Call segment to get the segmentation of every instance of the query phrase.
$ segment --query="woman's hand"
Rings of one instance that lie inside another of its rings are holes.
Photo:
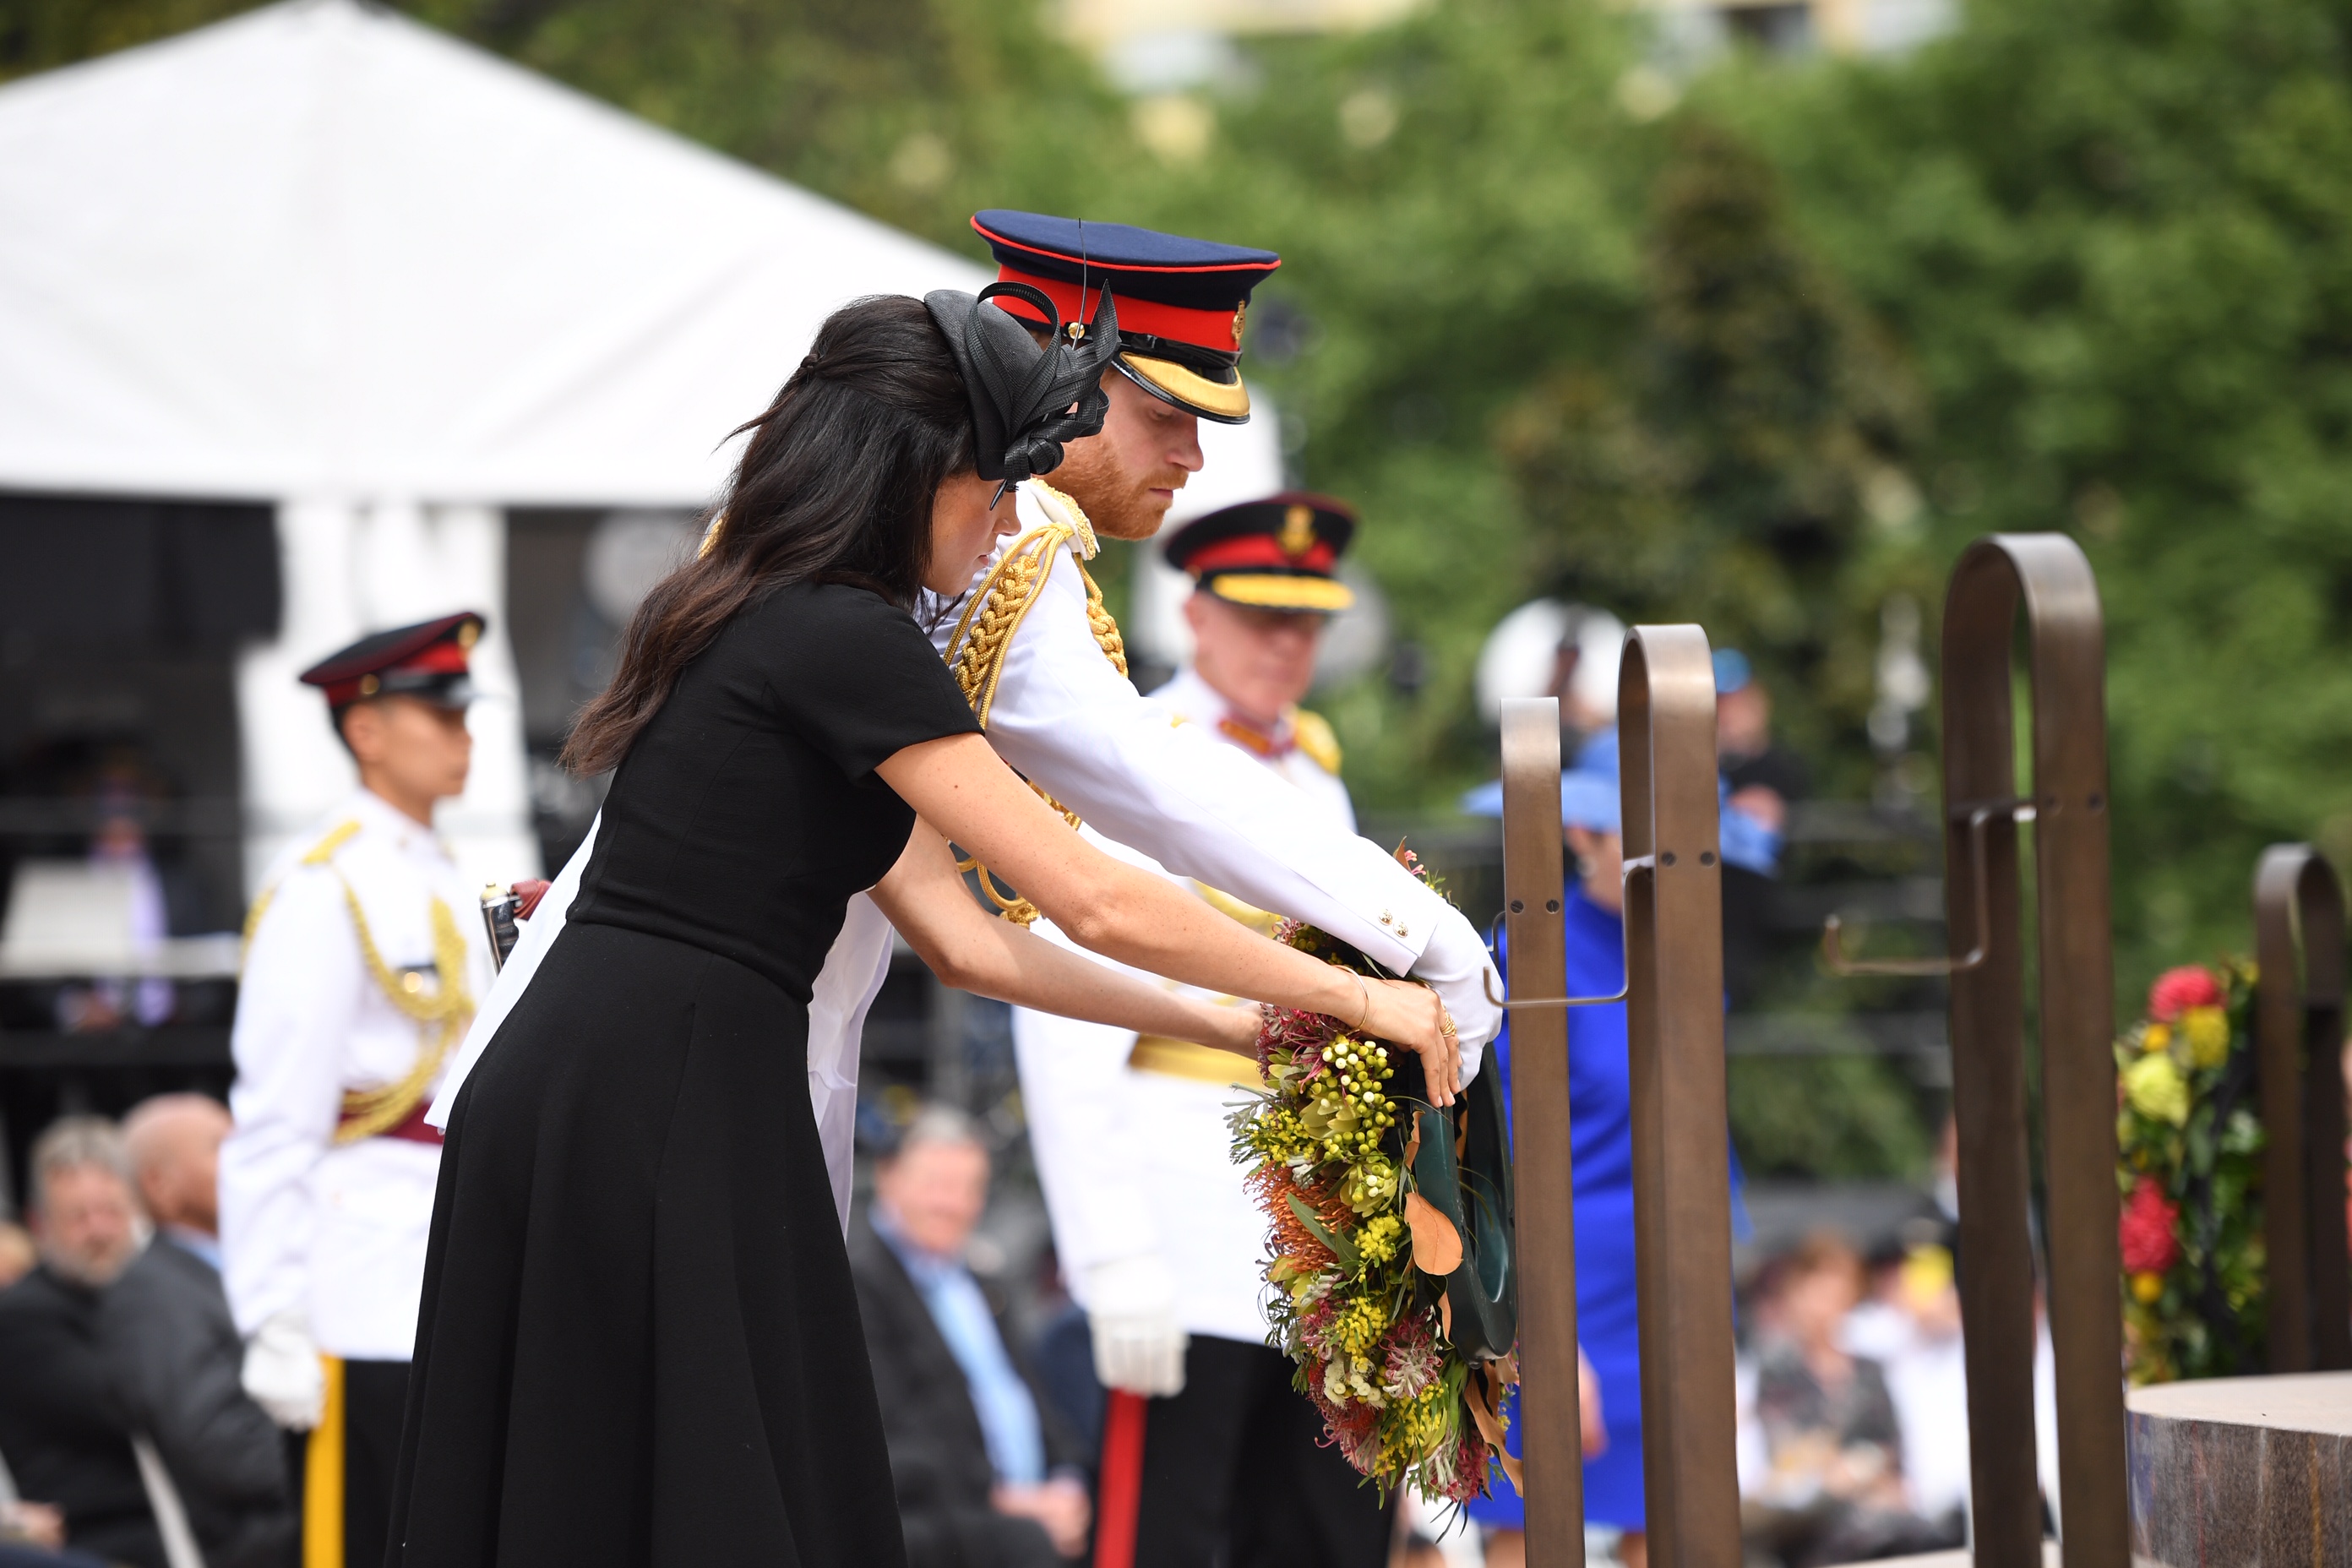
[[[1363,979],[1363,1000],[1369,1005],[1360,1026],[1362,1032],[1413,1050],[1422,1058],[1429,1102],[1439,1107],[1451,1106],[1459,1089],[1461,1079],[1460,1050],[1453,1022],[1434,991],[1418,984],[1398,981]]]

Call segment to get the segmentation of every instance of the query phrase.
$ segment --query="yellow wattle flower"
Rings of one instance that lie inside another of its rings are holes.
[[[2187,1008],[2181,1019],[2181,1030],[2191,1065],[2200,1068],[2218,1068],[2227,1059],[2230,1043],[2230,1031],[2226,1013],[2216,1005]]]
[[[2133,1297],[2142,1304],[2153,1304],[2160,1298],[2163,1289],[2163,1276],[2158,1272],[2144,1270],[2131,1275],[2130,1285]]]
[[[2170,1043],[2171,1032],[2169,1026],[2159,1022],[2147,1024],[2141,1041],[2141,1049],[2146,1052],[2155,1052],[2166,1049]]]
[[[2122,1076],[2127,1101],[2143,1116],[2176,1126],[2185,1125],[2190,1109],[2188,1084],[2168,1053],[2147,1054],[2126,1068]]]

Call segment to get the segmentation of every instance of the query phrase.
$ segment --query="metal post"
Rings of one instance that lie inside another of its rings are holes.
[[[1584,1568],[1583,1516],[1566,1011],[1540,1004],[1512,1012],[1514,1157],[1521,1396],[1518,1406],[1525,1490],[1526,1551],[1528,1568]],[[1559,706],[1556,698],[1507,700],[1501,708],[1506,918],[1511,999],[1562,999],[1566,991]]]
[[[2352,1369],[2352,1279],[2345,1221],[2345,1133],[2341,1062],[2346,993],[2346,916],[2343,892],[2330,862],[2305,844],[2267,847],[2258,862],[2253,889],[2258,971],[2255,1032],[2262,1111],[2267,1140],[2264,1167],[2265,1240],[2269,1280],[2267,1329],[2269,1369],[2274,1373]],[[2297,933],[2304,958],[2298,984]]]
[[[1619,711],[1631,1088],[1649,1560],[1658,1568],[1740,1568],[1742,1554],[1735,1444],[1735,1389],[1715,681],[1707,639],[1698,626],[1638,626],[1628,634],[1620,674]]]
[[[1975,1561],[1984,1568],[2040,1568],[2042,1521],[2033,1433],[2034,1277],[2030,1234],[2018,822],[2035,823],[2041,1025],[2048,1202],[2049,1312],[2057,1384],[2060,1521],[2068,1568],[2129,1568],[2121,1351],[2103,623],[2095,578],[2081,550],[2063,534],[1991,535],[1972,544],[1955,567],[1947,596],[1942,653],[1947,910],[1951,933],[1976,932],[1974,950],[1956,960],[1871,964],[1843,958],[1833,924],[1824,942],[1832,967],[1845,973],[1950,973],[1954,1111],[1958,1129],[1962,1310],[1970,1435]],[[2016,795],[2011,651],[2019,608],[2024,610],[2032,694],[2032,793]]]
[[[2108,870],[2103,624],[2095,579],[2080,548],[2062,534],[1993,536],[1973,544],[1956,566],[1948,595],[1943,648],[1948,916],[1952,931],[1971,930],[1983,900],[1995,931],[1986,961],[1952,977],[1952,1047],[1958,1134],[1963,1319],[1969,1375],[1977,1561],[1987,1568],[2039,1568],[2042,1534],[2032,1437],[2032,1278],[2027,1204],[2018,856],[2015,811],[1985,822],[1986,884],[1977,887],[1967,809],[2014,796],[2011,647],[2021,602],[2026,617],[2033,707],[2032,820],[2035,823],[2042,1070],[2047,1157],[2049,1310],[2057,1389],[2061,1521],[2071,1568],[2128,1568],[2129,1555],[2121,1365],[2112,967]]]

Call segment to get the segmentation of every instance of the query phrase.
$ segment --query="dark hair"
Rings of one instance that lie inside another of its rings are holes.
[[[718,525],[704,552],[656,584],[630,619],[612,683],[581,711],[562,757],[574,773],[592,774],[615,767],[668,697],[681,673],[744,607],[783,585],[808,581],[855,583],[911,609],[929,566],[930,522],[936,492],[946,479],[975,469],[971,405],[955,360],[922,300],[876,295],[844,306],[821,325],[811,351],[761,416],[738,429],[753,432],[721,502],[705,518]]]

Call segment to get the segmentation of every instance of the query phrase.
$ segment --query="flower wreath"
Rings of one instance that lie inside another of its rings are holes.
[[[1490,1458],[1517,1479],[1517,1461],[1504,1452],[1503,1390],[1515,1382],[1507,1154],[1493,1085],[1481,1078],[1445,1112],[1419,1099],[1420,1059],[1325,1015],[1268,1007],[1256,1051],[1268,1088],[1231,1115],[1234,1157],[1270,1226],[1264,1271],[1270,1342],[1297,1363],[1294,1385],[1318,1407],[1330,1442],[1383,1492],[1412,1479],[1428,1498],[1463,1501],[1487,1491]],[[1389,978],[1386,971],[1350,945],[1315,928],[1286,920],[1275,939],[1368,977]],[[1434,889],[1438,884],[1401,847],[1398,859]]]

